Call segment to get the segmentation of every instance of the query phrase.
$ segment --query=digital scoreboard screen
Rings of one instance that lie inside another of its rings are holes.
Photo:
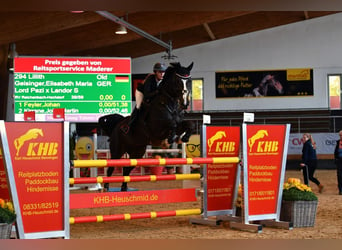
[[[15,121],[24,121],[24,116],[25,112],[29,112],[34,113],[36,121],[51,121],[55,120],[53,114],[55,109],[64,110],[64,120],[72,122],[97,122],[99,117],[108,114],[116,113],[125,116],[131,113],[131,58],[88,58],[58,57],[15,57],[14,62],[14,117]]]

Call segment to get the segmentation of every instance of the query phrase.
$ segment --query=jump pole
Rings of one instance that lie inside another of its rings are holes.
[[[142,213],[129,213],[125,214],[107,215],[88,216],[80,217],[70,217],[69,220],[69,224],[85,223],[92,222],[99,222],[112,221],[125,220],[142,219],[146,219],[150,218],[152,219],[162,217],[184,216],[193,215],[200,215],[201,213],[201,209],[183,209],[185,210],[180,210],[162,211],[156,212],[154,211]]]
[[[79,184],[100,183],[106,183],[127,182],[139,182],[148,181],[152,182],[157,181],[183,180],[200,180],[200,174],[174,174],[172,175],[156,175],[134,176],[126,176],[104,177],[91,177],[73,178],[69,178],[69,183],[70,185]]]
[[[232,163],[236,163],[240,162],[240,157],[210,157],[208,158],[171,158],[149,159],[119,159],[97,160],[75,160],[71,161],[71,165],[75,168],[90,167],[95,167],[99,168],[104,167],[113,167],[134,166],[138,166],[161,165],[188,165],[197,164],[195,165],[202,164],[219,164]]]

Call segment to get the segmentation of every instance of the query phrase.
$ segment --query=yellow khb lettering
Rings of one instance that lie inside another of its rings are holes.
[[[226,142],[217,142],[216,145],[215,152],[231,152],[235,150],[235,142],[230,142],[224,141]]]
[[[258,141],[257,152],[261,153],[264,152],[277,152],[278,150],[278,143],[280,142],[276,141],[260,141],[259,143]]]
[[[29,143],[27,152],[27,156],[35,156],[37,155],[36,151],[35,151],[38,145],[38,143]]]
[[[53,155],[57,155],[58,151],[57,149],[58,147],[58,143],[54,142],[55,143],[50,143],[48,154],[48,155],[52,156]]]
[[[28,145],[27,156],[50,156],[57,155],[58,151],[57,152],[58,145],[59,144],[55,142],[51,143],[48,142],[44,143],[31,143]]]
[[[222,142],[217,142],[215,152],[222,152],[221,146],[222,144]]]
[[[44,155],[45,157],[48,153],[49,147],[49,143],[40,143],[38,149],[37,154],[40,156]]]
[[[235,151],[235,142],[224,142],[222,148],[223,151],[226,152],[231,152]]]

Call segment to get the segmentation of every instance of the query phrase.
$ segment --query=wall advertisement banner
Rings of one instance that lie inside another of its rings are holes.
[[[311,96],[314,94],[313,83],[313,70],[308,68],[300,68],[296,69],[274,70],[250,71],[224,72],[216,72],[216,98],[241,97],[259,97],[292,96]]]
[[[338,133],[311,133],[316,143],[317,147],[316,151],[318,155],[323,154],[328,155],[330,154],[332,158],[333,156],[336,143],[336,142],[339,138]],[[304,142],[303,138],[303,133],[291,133],[289,137],[289,140],[288,155],[301,155],[302,153],[302,149]]]

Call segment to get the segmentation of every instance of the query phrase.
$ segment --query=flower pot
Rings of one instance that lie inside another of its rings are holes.
[[[293,227],[310,227],[314,226],[315,222],[318,201],[284,201],[283,199],[282,203],[280,216],[280,220],[283,221],[293,222]]]
[[[12,228],[12,224],[2,223],[0,223],[0,239],[10,239]]]

